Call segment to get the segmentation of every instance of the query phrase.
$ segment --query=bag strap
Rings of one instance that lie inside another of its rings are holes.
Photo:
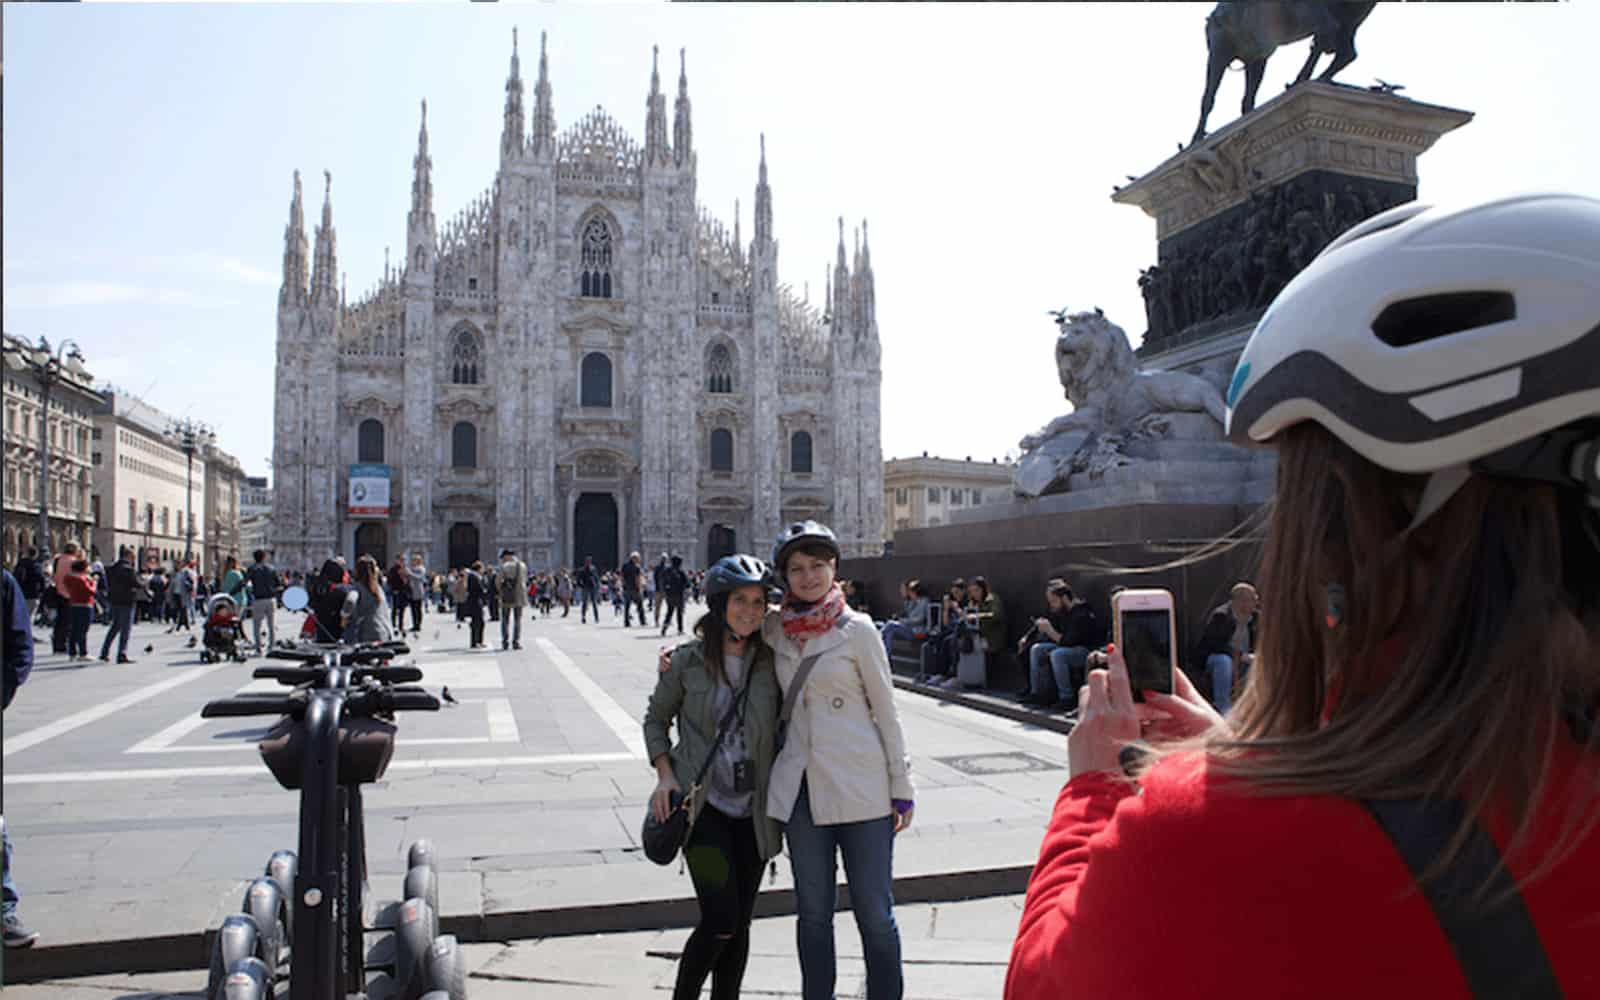
[[[741,689],[718,724],[716,736],[712,746],[690,789],[700,786],[716,755],[735,716],[739,714],[748,696],[751,678],[747,675]]]
[[[811,671],[821,654],[817,653],[805,658],[800,663],[795,678],[791,683],[782,706],[778,723],[778,731],[783,733],[792,715],[793,709]]]
[[[1491,837],[1475,823],[1459,857],[1434,880],[1419,885],[1450,944],[1473,997],[1561,998],[1562,992],[1520,892],[1515,886]],[[1464,807],[1459,801],[1395,800],[1364,800],[1364,804],[1393,843],[1413,876],[1418,878],[1431,866],[1464,820]],[[1485,899],[1502,899],[1491,908],[1471,905],[1471,896],[1483,886]]]

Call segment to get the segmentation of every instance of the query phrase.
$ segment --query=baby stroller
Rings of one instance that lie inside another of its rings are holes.
[[[230,659],[243,663],[246,657],[242,648],[242,629],[235,601],[226,594],[217,594],[209,599],[206,606],[207,615],[203,630],[200,658],[202,663],[219,662]]]

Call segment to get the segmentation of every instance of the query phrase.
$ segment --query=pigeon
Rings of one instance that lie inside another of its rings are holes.
[[[456,698],[453,697],[449,691],[448,686],[446,686],[441,689],[441,698],[446,704],[455,705],[459,704]]]
[[[1139,179],[1133,175],[1125,175],[1127,180],[1131,182],[1135,182]]]
[[[153,644],[147,644],[144,648],[144,653],[147,655],[154,653],[154,648]]]

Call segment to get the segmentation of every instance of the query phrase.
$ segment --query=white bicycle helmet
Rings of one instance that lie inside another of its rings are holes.
[[[1591,505],[1600,503],[1600,201],[1575,195],[1533,193],[1451,209],[1412,202],[1364,220],[1334,240],[1278,295],[1255,329],[1237,365],[1227,396],[1229,437],[1263,443],[1299,421],[1314,420],[1368,460],[1389,470],[1432,474],[1411,526],[1438,509],[1466,481],[1469,471],[1588,487]]]

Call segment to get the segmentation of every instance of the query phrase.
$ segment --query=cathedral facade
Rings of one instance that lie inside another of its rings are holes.
[[[690,102],[683,68],[670,126],[657,66],[652,68],[642,146],[599,107],[558,135],[543,41],[529,119],[514,38],[497,175],[486,191],[441,228],[435,224],[425,102],[422,109],[404,259],[367,295],[348,303],[339,281],[330,176],[313,247],[307,247],[298,171],[286,231],[277,331],[272,550],[282,568],[314,566],[331,555],[422,553],[432,568],[458,566],[512,547],[535,569],[583,562],[614,566],[630,552],[682,554],[692,567],[737,550],[764,555],[783,523],[811,517],[832,525],[849,557],[882,553],[881,371],[873,279],[864,222],[848,263],[843,220],[826,298],[815,305],[780,281],[764,140],[757,171],[752,239],[743,241],[737,204],[731,232],[697,202]]]

